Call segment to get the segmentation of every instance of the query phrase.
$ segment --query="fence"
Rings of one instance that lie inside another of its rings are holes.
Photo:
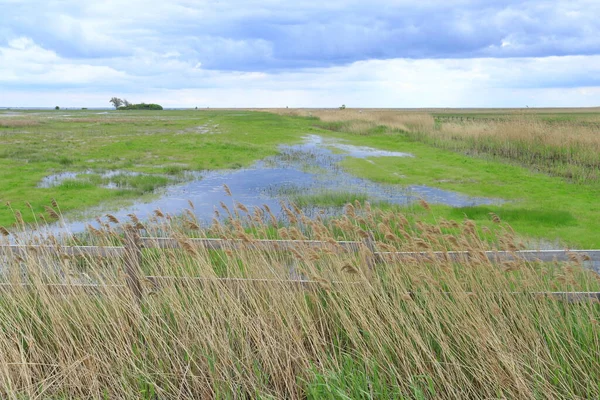
[[[338,252],[357,252],[362,249],[366,251],[367,256],[364,261],[369,268],[373,268],[377,263],[389,260],[399,261],[406,260],[430,260],[437,259],[457,261],[466,260],[475,256],[484,256],[492,262],[497,262],[518,260],[547,262],[575,260],[600,265],[600,250],[532,250],[510,251],[439,251],[417,252],[378,252],[372,233],[362,241],[339,241],[335,242],[312,240],[254,240],[250,242],[234,239],[190,238],[186,240],[189,244],[209,250],[249,248],[262,251],[286,251],[298,248],[326,249]],[[159,281],[180,280],[188,280],[198,282],[219,281],[225,283],[267,283],[272,282],[283,283],[279,280],[259,279],[145,276],[141,274],[142,249],[171,249],[182,248],[180,241],[171,238],[153,237],[140,237],[136,230],[126,230],[124,246],[60,246],[60,251],[65,255],[78,256],[122,257],[124,261],[126,277],[126,285],[135,297],[139,300],[144,296],[141,283],[144,278],[159,287]],[[24,256],[30,252],[39,250],[56,251],[56,247],[51,246],[7,245],[0,245],[0,255]],[[600,299],[600,292],[538,292],[530,294],[546,295],[573,301],[585,299]],[[294,279],[286,282],[293,286],[305,288],[318,284],[317,281]],[[58,288],[78,286],[84,289],[97,289],[101,285],[87,284],[54,284],[49,286]],[[0,288],[10,288],[12,284],[2,283]]]

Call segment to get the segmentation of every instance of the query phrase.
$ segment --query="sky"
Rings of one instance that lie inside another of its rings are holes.
[[[231,0],[44,0],[0,0],[0,107],[109,107],[109,99],[115,96],[135,102],[158,103],[166,107],[336,107],[343,104],[352,107],[575,107],[600,106],[600,0],[441,0],[329,0],[325,1]]]

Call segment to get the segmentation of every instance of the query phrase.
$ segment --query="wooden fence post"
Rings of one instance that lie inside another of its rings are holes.
[[[375,253],[378,251],[376,250],[374,236],[372,231],[368,231],[368,236],[363,239],[363,243],[367,249],[368,249],[369,253],[365,260],[368,268],[371,270],[373,270],[377,261],[379,260],[379,255]]]
[[[124,259],[125,263],[126,281],[128,287],[138,302],[141,301],[142,293],[142,289],[140,276],[141,264],[141,246],[139,232],[133,227],[130,226],[125,229],[125,255]]]

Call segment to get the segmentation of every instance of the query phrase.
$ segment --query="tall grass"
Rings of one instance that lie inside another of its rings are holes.
[[[312,117],[317,119],[323,123],[323,127],[334,130],[362,134],[366,134],[380,126],[406,131],[424,131],[433,129],[435,122],[433,117],[429,114],[421,112],[415,112],[380,110],[366,110],[346,109],[342,110],[320,109],[274,109],[268,111],[293,116]]]
[[[600,124],[578,124],[575,120],[557,123],[527,116],[518,116],[503,120],[496,119],[480,120],[475,119],[463,122],[441,122],[436,130],[419,132],[412,131],[411,136],[435,145],[461,151],[471,151],[497,156],[508,159],[515,160],[543,171],[581,182],[597,182],[600,178]]]
[[[503,114],[496,112],[490,117],[473,112],[466,117],[458,117],[442,114],[438,117],[423,112],[399,110],[316,110],[269,110],[287,115],[312,116],[320,121],[316,124],[327,129],[362,135],[383,133],[387,127],[387,133],[402,133],[415,140],[456,151],[487,155],[514,161],[541,171],[582,183],[596,183],[600,181],[600,125],[592,115],[580,118],[576,116],[568,118],[554,117],[546,113],[528,114],[511,112]]]
[[[139,304],[126,289],[121,260],[66,256],[55,238],[44,239],[50,250],[29,251],[26,256],[5,258],[1,278],[13,288],[3,287],[0,302],[0,395],[4,398],[386,398],[597,398],[600,394],[600,343],[599,334],[600,306],[594,302],[566,303],[527,293],[551,290],[600,290],[599,276],[580,267],[580,260],[550,264],[515,261],[496,266],[478,253],[489,248],[518,249],[511,230],[494,215],[495,229],[480,229],[471,221],[439,221],[435,226],[395,212],[375,210],[359,202],[347,206],[345,215],[329,220],[309,219],[296,207],[285,207],[286,220],[277,220],[267,207],[248,211],[242,204],[222,205],[220,214],[229,218],[202,229],[189,211],[180,219],[156,211],[154,219],[142,225],[133,214],[130,221],[102,220],[99,228],[89,228],[85,243],[110,246],[121,242],[120,226],[133,224],[147,236],[163,235],[178,239],[183,249],[143,250],[143,274],[164,277],[159,288],[145,281],[143,299]],[[369,269],[366,248],[353,254],[337,252],[334,240],[361,240],[372,230],[380,251],[470,249],[476,256],[462,262],[383,259]],[[305,246],[288,252],[262,252],[251,246],[257,238],[314,239],[332,242],[331,249],[319,251]],[[247,246],[217,251],[198,248],[186,237],[240,238]],[[104,285],[93,292],[78,286],[60,287],[47,284],[88,283]],[[20,244],[41,243],[41,239],[12,238]],[[293,282],[300,277],[310,283]]]

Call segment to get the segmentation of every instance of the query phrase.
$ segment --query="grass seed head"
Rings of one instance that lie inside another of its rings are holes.
[[[356,274],[359,272],[358,269],[354,266],[348,263],[347,263],[342,266],[341,271],[351,274]]]
[[[18,210],[14,210],[14,214],[17,224],[22,226],[23,224],[24,226],[24,221],[21,212]]]
[[[353,205],[351,204],[347,204],[345,207],[345,214],[350,217],[354,218],[355,216],[355,209]]]
[[[59,215],[52,207],[48,206],[44,206],[44,208],[46,211],[49,217],[55,219],[60,219],[60,217]]]
[[[427,201],[422,198],[419,201],[420,206],[424,209],[428,211],[430,211],[431,208]]]
[[[497,224],[501,223],[501,220],[499,216],[493,212],[490,212],[489,214],[493,222]]]
[[[119,224],[120,222],[115,216],[111,214],[107,214],[106,216],[109,221],[115,224]]]
[[[130,213],[132,214],[127,214],[127,215],[134,224],[139,222],[139,221],[138,217],[134,214]]]
[[[200,226],[195,222],[187,219],[185,221],[184,219],[184,224],[187,229],[194,230],[200,230]]]
[[[245,213],[249,213],[249,212],[245,205],[241,203],[237,202],[236,201],[236,206],[237,208]]]

